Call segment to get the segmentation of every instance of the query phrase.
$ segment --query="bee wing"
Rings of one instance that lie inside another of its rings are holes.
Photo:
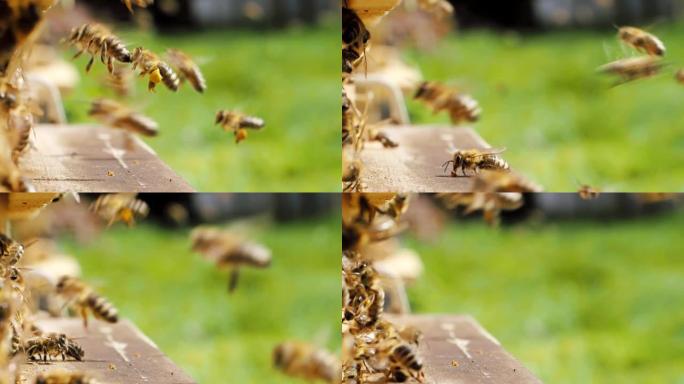
[[[477,156],[495,155],[503,153],[506,151],[506,148],[486,148],[488,149],[483,149],[479,150],[480,152],[481,153]]]

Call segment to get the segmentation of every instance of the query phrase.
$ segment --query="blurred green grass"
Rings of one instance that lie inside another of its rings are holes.
[[[406,56],[411,63],[418,64],[426,79],[452,82],[478,99],[483,109],[482,119],[474,128],[494,147],[507,147],[506,159],[517,169],[543,185],[549,191],[575,191],[579,181],[613,191],[684,191],[684,108],[680,108],[684,97],[684,88],[673,80],[673,71],[684,65],[684,24],[661,24],[649,29],[664,40],[669,49],[666,60],[671,66],[657,78],[612,88],[612,80],[596,73],[596,67],[632,53],[621,48],[616,39],[614,30],[594,31],[566,31],[527,35],[476,30],[449,37],[431,52],[409,51]],[[416,102],[408,102],[413,122],[419,124],[435,122],[448,123],[447,115],[432,116],[431,112]]]
[[[130,105],[140,108],[160,124],[160,137],[145,139],[163,160],[183,177],[198,191],[274,192],[289,191],[338,191],[341,156],[339,145],[339,59],[332,48],[338,45],[339,23],[327,22],[319,27],[293,27],[285,30],[269,31],[228,30],[156,35],[134,31],[122,31],[118,33],[132,48],[141,45],[161,54],[169,47],[184,50],[198,61],[207,80],[209,90],[199,95],[189,86],[174,94],[160,85],[154,95],[146,91],[147,80],[136,79],[136,94],[130,101]],[[88,59],[84,56],[75,62],[84,80],[65,101],[70,123],[91,121],[87,116],[89,102],[94,98],[113,95],[100,83],[107,70],[98,62],[87,76],[83,70]],[[220,109],[234,109],[265,118],[266,130],[251,133],[249,139],[239,145],[234,144],[233,136],[214,124],[215,112]]]
[[[563,384],[654,383],[684,383],[682,360],[684,353],[684,260],[681,256],[681,230],[684,226],[684,213],[631,221],[598,222],[580,221],[537,224],[527,223],[495,230],[477,222],[461,222],[451,225],[432,245],[409,239],[407,245],[419,252],[425,264],[426,273],[408,292],[414,311],[421,313],[470,313],[498,338],[509,351],[546,383]]]
[[[340,226],[339,217],[326,219],[275,225],[257,236],[257,240],[271,248],[274,256],[271,268],[264,270],[243,269],[237,291],[232,295],[227,294],[227,273],[218,271],[199,256],[190,252],[187,231],[162,230],[147,223],[133,229],[115,227],[105,233],[93,244],[85,247],[66,241],[66,249],[79,259],[85,278],[98,286],[99,291],[112,300],[123,317],[131,319],[175,362],[201,383],[264,383],[269,382],[294,383],[301,382],[289,379],[272,368],[271,351],[280,342],[291,339],[314,341],[320,334],[323,343],[336,352],[340,349],[339,320],[333,315],[339,312],[339,274]]]

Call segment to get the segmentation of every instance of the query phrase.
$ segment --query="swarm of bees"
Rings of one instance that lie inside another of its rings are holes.
[[[240,268],[244,267],[265,268],[269,267],[271,262],[271,251],[261,244],[245,241],[239,236],[227,230],[209,227],[202,227],[194,229],[191,234],[192,250],[201,254],[208,260],[215,263],[217,267],[230,269],[230,275],[228,285],[228,291],[233,292],[237,286]]]
[[[124,222],[127,226],[132,227],[135,223],[137,218],[145,218],[149,213],[149,206],[143,201],[136,198],[137,194],[117,193],[119,194],[104,194],[99,196],[91,206],[91,210],[107,222],[109,226],[119,221]]]
[[[244,115],[241,112],[221,110],[216,113],[215,124],[220,124],[225,131],[232,131],[234,135],[236,144],[244,140],[248,137],[248,130],[260,130],[266,125],[263,119],[256,117]]]
[[[99,99],[92,102],[88,115],[96,119],[105,125],[114,128],[146,136],[155,136],[159,134],[158,124],[150,118],[137,112],[118,102],[110,99]]]
[[[475,122],[479,120],[482,111],[477,101],[469,95],[461,93],[444,85],[434,82],[423,82],[419,86],[414,95],[414,99],[422,101],[427,105],[432,108],[434,113],[438,113],[442,111],[447,111],[453,124],[458,124],[465,122]]]

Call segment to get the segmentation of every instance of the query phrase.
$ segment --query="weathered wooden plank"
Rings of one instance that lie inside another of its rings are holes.
[[[193,188],[159,159],[155,153],[142,141],[129,133],[100,126],[82,125],[40,125],[35,128],[36,149],[30,151],[23,156],[19,166],[23,175],[30,179],[38,191],[114,192],[194,192]]]
[[[454,149],[469,149],[490,147],[475,131],[469,128],[442,127],[436,126],[403,126],[379,129],[400,145],[396,148],[383,148],[380,143],[368,143],[361,153],[361,158],[364,164],[362,177],[366,192],[472,192],[473,182],[471,177],[453,177],[444,172],[442,164],[449,160]]]
[[[19,368],[24,383],[32,383],[37,373],[57,370],[78,371],[87,372],[104,383],[187,384],[194,384],[194,381],[163,354],[152,341],[148,338],[129,321],[120,321],[115,325],[93,320],[89,325],[88,330],[84,329],[80,319],[48,319],[37,322],[37,325],[47,332],[62,332],[75,339],[83,348],[85,352],[84,362],[55,360],[48,363],[23,363]]]
[[[422,331],[423,337],[419,349],[424,364],[427,383],[452,384],[541,384],[541,381],[530,372],[518,361],[501,347],[498,341],[470,316],[454,315],[406,315],[388,317],[394,322],[400,325],[413,325]]]

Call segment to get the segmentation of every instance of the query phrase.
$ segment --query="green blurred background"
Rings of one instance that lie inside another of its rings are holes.
[[[141,45],[161,54],[168,48],[179,48],[195,58],[206,77],[208,88],[204,94],[198,94],[189,87],[183,87],[175,94],[160,86],[153,95],[146,91],[147,80],[136,79],[136,94],[128,100],[129,105],[140,109],[159,123],[160,136],[144,140],[158,153],[159,157],[184,178],[198,191],[274,192],[289,191],[338,191],[341,156],[339,146],[339,89],[338,58],[330,47],[336,47],[340,27],[338,19],[328,15],[318,26],[295,25],[286,29],[197,29],[174,33],[158,34],[123,28],[117,32],[131,48]],[[98,61],[89,75],[84,70],[88,57],[75,61],[83,80],[64,101],[70,123],[94,122],[87,115],[90,101],[99,97],[111,97],[112,93],[101,84],[106,70]],[[214,125],[214,115],[220,109],[235,109],[266,119],[266,130],[250,133],[248,140],[236,145],[232,134]],[[73,50],[68,50],[64,56],[70,58]]]
[[[648,29],[663,40],[668,48],[666,60],[670,65],[660,77],[611,88],[612,80],[596,73],[596,67],[632,53],[619,47],[614,29],[555,30],[544,33],[523,33],[478,29],[472,29],[450,35],[430,51],[407,50],[405,56],[411,64],[417,64],[423,73],[425,79],[449,82],[474,96],[483,108],[482,120],[473,127],[493,147],[507,147],[505,157],[513,167],[544,186],[549,191],[576,191],[579,182],[591,184],[610,191],[680,191],[684,189],[684,114],[684,87],[674,80],[674,71],[684,66],[684,46],[680,37],[684,34],[684,23],[656,23]],[[421,104],[410,100],[409,109],[413,124],[448,123],[448,116],[444,114],[435,116]]]
[[[684,261],[682,257],[681,234],[684,227],[684,212],[680,210],[671,213],[618,220],[588,219],[541,220],[535,217],[496,229],[488,227],[478,219],[452,221],[432,242],[420,241],[410,235],[404,244],[417,251],[425,265],[425,273],[408,291],[414,313],[466,313],[474,315],[479,322],[502,342],[503,346],[546,383],[562,384],[591,383],[684,383],[683,361],[684,349]]]
[[[149,220],[133,228],[117,225],[105,231],[91,245],[83,245],[67,238],[64,243],[66,252],[77,257],[83,269],[84,278],[93,284],[117,306],[122,317],[130,319],[159,346],[162,351],[200,383],[298,383],[272,368],[271,351],[278,343],[292,339],[319,343],[337,353],[340,345],[339,321],[334,314],[339,312],[339,281],[340,221],[338,213],[319,218],[277,223],[255,233],[254,240],[262,243],[273,250],[272,267],[264,270],[242,269],[238,288],[231,296],[227,292],[227,271],[218,271],[215,266],[190,251],[189,229],[169,229]]]

